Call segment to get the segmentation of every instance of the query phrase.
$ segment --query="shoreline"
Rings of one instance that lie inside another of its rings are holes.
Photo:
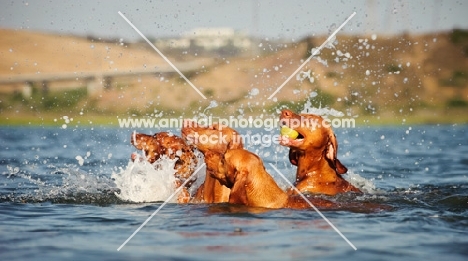
[[[158,117],[144,116],[134,116],[110,115],[75,115],[71,114],[66,116],[55,113],[46,113],[40,116],[30,115],[16,115],[6,114],[0,115],[0,127],[11,126],[38,127],[38,126],[51,127],[60,127],[65,125],[69,126],[84,127],[89,127],[94,126],[132,129],[132,127],[119,127],[119,119],[159,119],[157,120],[179,118],[182,116],[167,117],[167,116]],[[468,124],[468,115],[447,113],[447,115],[436,115],[432,116],[410,115],[397,117],[383,116],[355,116],[355,123],[357,128],[369,126],[396,126],[419,125],[445,125],[458,124],[463,125]],[[154,126],[153,128],[165,128],[165,126]],[[254,117],[259,115],[245,115],[245,117],[253,116]],[[142,126],[141,128],[152,128]],[[212,116],[215,118],[220,116]],[[228,117],[230,116],[221,116]]]

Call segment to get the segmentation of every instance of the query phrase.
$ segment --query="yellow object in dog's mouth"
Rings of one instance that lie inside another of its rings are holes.
[[[280,132],[280,133],[282,136],[286,136],[290,138],[291,139],[296,139],[299,135],[300,134],[296,131],[286,126],[282,126]]]

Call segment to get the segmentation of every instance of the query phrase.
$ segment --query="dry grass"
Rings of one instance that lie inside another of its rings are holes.
[[[209,99],[204,100],[185,82],[178,77],[168,78],[149,76],[134,78],[120,78],[115,81],[111,90],[82,100],[72,108],[65,108],[71,113],[86,111],[91,115],[142,115],[149,115],[155,111],[164,111],[168,114],[192,116],[205,109],[211,100],[219,101],[219,107],[209,111],[223,115],[234,115],[239,113],[264,114],[276,114],[274,109],[278,104],[301,105],[313,91],[321,94],[312,99],[316,105],[328,106],[377,121],[392,122],[392,118],[403,117],[423,122],[435,122],[444,120],[467,122],[466,115],[458,113],[468,102],[468,80],[462,77],[468,73],[468,62],[465,43],[452,43],[449,33],[414,36],[407,35],[377,38],[340,35],[334,49],[324,49],[319,56],[327,65],[314,59],[304,67],[302,71],[311,71],[315,79],[312,83],[308,78],[300,81],[293,77],[276,96],[274,100],[267,99],[296,69],[308,56],[308,48],[320,45],[325,37],[317,37],[289,45],[284,49],[254,57],[226,58],[213,64],[199,57],[200,69],[190,75],[190,79]],[[48,34],[24,31],[0,30],[0,75],[65,72],[87,72],[142,69],[168,65],[153,51],[141,45],[129,45],[118,43],[90,41],[79,37]],[[9,117],[10,122],[17,115],[23,116],[29,112],[31,101],[12,101],[6,87],[0,85],[2,118]],[[41,109],[40,100],[34,110],[45,118],[54,113]],[[351,56],[347,61],[340,52]],[[169,57],[174,61],[182,57]],[[443,115],[457,112],[449,117]],[[51,91],[48,95],[58,95]],[[447,105],[456,106],[453,110]],[[251,90],[259,90],[257,94]]]
[[[0,54],[0,75],[23,74],[48,73],[63,72],[85,72],[106,71],[150,68],[160,65],[165,65],[162,59],[156,54],[141,48],[140,49],[130,48],[124,44],[93,42],[83,38],[73,36],[61,35],[55,35],[26,31],[19,31],[0,29],[0,46],[2,51]]]

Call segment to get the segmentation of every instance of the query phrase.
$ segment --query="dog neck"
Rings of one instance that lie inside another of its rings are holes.
[[[335,170],[331,167],[329,163],[326,159],[324,153],[322,152],[317,153],[316,151],[307,151],[298,155],[298,166],[296,176],[296,181],[297,183],[307,179],[308,181],[313,180],[317,180],[317,182],[335,182],[338,178]]]
[[[289,197],[286,194],[276,183],[269,173],[267,173],[260,158],[252,153],[244,150],[235,150],[233,151],[228,151],[225,156],[226,162],[226,171],[227,179],[233,181],[229,202],[237,204],[243,204],[248,206],[272,208],[281,208],[286,206]]]

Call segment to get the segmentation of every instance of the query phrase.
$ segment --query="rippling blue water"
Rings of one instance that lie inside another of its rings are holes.
[[[357,247],[356,251],[345,241],[313,210],[259,210],[227,205],[181,205],[170,203],[163,208],[118,252],[119,247],[162,203],[132,203],[120,199],[114,194],[118,189],[110,175],[126,169],[130,153],[134,151],[129,142],[131,130],[111,128],[69,128],[53,128],[0,127],[0,254],[3,260],[246,260],[397,260],[467,260],[468,253],[468,126],[428,126],[376,127],[336,130],[340,146],[339,158],[349,169],[349,176],[369,191],[365,196],[352,198],[356,201],[377,203],[392,206],[393,210],[370,213],[364,209],[345,209],[323,211],[324,215]],[[291,178],[295,171],[288,163],[285,149],[277,145],[269,147],[249,144],[249,149],[262,157],[270,173],[275,174],[267,163],[272,163]],[[279,184],[285,184],[274,175]]]

